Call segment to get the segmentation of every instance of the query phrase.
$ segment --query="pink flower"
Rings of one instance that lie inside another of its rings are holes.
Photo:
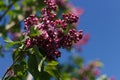
[[[114,77],[110,77],[109,80],[115,80],[115,78]]]
[[[74,45],[75,49],[78,49],[76,50],[81,51],[81,47],[80,46],[84,45],[88,42],[90,35],[88,34],[84,34],[81,40],[80,40],[76,43]]]
[[[84,10],[83,9],[74,7],[73,5],[69,3],[67,6],[70,10],[70,12],[71,12],[76,15],[79,16],[81,16],[83,14]]]
[[[11,68],[8,72],[8,75],[12,77],[16,76],[15,75],[13,70]]]
[[[100,70],[98,69],[94,69],[93,71],[93,75],[98,76],[100,75]]]

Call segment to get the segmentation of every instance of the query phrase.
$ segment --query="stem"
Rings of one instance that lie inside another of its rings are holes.
[[[38,66],[38,71],[41,72],[43,64],[46,58],[47,57],[43,57]]]
[[[14,1],[14,2],[9,5],[7,9],[3,14],[3,15],[0,16],[0,22],[2,19],[7,13],[10,9],[17,1],[17,0]]]
[[[4,80],[5,77],[10,70],[16,63],[21,57],[24,57],[21,55],[22,54],[18,55],[11,65],[10,65],[4,74],[1,80]],[[23,55],[26,55],[24,53],[25,49],[23,50],[21,51],[23,51]]]
[[[4,80],[5,77],[9,71],[15,64],[19,59],[20,57],[20,55],[19,55],[10,66],[6,71],[3,76],[1,80]]]

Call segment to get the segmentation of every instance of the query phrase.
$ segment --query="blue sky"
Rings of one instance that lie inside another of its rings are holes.
[[[84,9],[84,14],[81,16],[80,21],[79,27],[86,33],[90,33],[90,39],[87,45],[86,45],[82,47],[83,49],[82,53],[79,54],[84,58],[86,63],[92,60],[98,59],[102,61],[104,65],[105,66],[101,69],[103,74],[104,73],[107,74],[109,76],[115,76],[116,80],[119,80],[120,76],[120,48],[120,27],[120,0],[71,0],[71,1],[75,6],[80,7],[83,9]],[[12,61],[10,57],[10,53],[5,53],[7,54],[4,59],[0,58],[0,76],[1,78],[2,74],[11,63]],[[64,61],[65,56],[69,55],[67,54],[64,56],[62,56],[61,61]],[[66,53],[66,51],[62,51],[65,53]]]
[[[116,80],[119,80],[120,78],[120,44],[120,10],[120,0],[71,0],[71,1],[74,5],[82,8],[83,10],[84,8],[84,14],[81,16],[80,21],[79,27],[85,32],[91,33],[90,34],[90,39],[87,45],[83,46],[83,50],[82,53],[79,54],[84,57],[86,62],[88,62],[92,60],[97,59],[101,60],[103,62],[104,66],[101,70],[102,70],[102,73],[106,73],[109,76],[115,76],[116,78]]]

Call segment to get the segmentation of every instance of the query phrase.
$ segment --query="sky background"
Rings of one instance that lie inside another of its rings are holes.
[[[101,60],[103,62],[104,66],[101,70],[102,70],[102,73],[106,73],[109,76],[115,76],[116,80],[120,80],[120,0],[71,0],[74,5],[82,8],[84,11],[83,15],[80,18],[80,22],[79,27],[85,32],[90,33],[90,37],[89,41],[87,45],[83,46],[83,50],[82,53],[79,54],[84,57],[85,61],[88,62],[92,60],[97,59]]]
[[[120,0],[71,0],[71,2],[74,6],[81,7],[84,11],[83,15],[80,18],[80,23],[79,25],[80,29],[83,29],[84,33],[88,33],[90,34],[90,38],[88,44],[82,47],[83,50],[80,54],[84,59],[86,63],[90,62],[90,61],[98,59],[102,61],[104,65],[102,69],[101,68],[102,73],[106,74],[109,76],[113,76],[117,79],[115,80],[120,80],[120,44]],[[5,58],[0,58],[0,77],[2,76],[6,69],[11,63],[12,61],[10,53],[6,53]],[[67,51],[63,50],[63,55],[60,60],[61,62],[65,60],[66,60],[67,56],[68,56]],[[0,41],[2,41],[1,39],[0,37]]]

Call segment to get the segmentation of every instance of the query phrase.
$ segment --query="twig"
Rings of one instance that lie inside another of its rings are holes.
[[[10,70],[16,63],[21,57],[22,55],[20,53],[20,56],[19,54],[10,66],[6,71],[3,76],[1,80],[4,80],[5,77]],[[23,49],[23,51],[24,51],[24,50]],[[23,54],[24,56],[24,53]]]
[[[7,9],[3,14],[3,15],[0,16],[0,22],[2,19],[10,9],[17,1],[17,0],[14,1],[14,2],[9,5]]]
[[[10,65],[10,66],[6,71],[3,76],[1,80],[4,80],[5,77],[9,71],[15,64],[19,59],[20,58],[20,54],[14,61],[13,64]]]

